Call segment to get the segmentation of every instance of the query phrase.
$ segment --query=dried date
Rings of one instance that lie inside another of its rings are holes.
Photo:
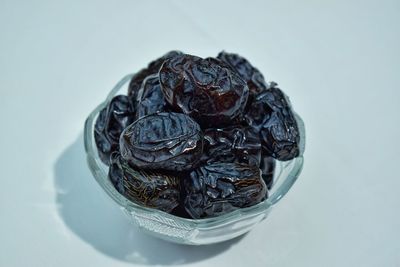
[[[165,100],[160,86],[158,74],[154,74],[147,77],[143,82],[138,92],[137,99],[137,105],[136,118],[141,118],[147,115],[153,114],[159,112],[168,111],[167,104]]]
[[[129,85],[128,92],[128,96],[134,101],[136,101],[139,89],[140,89],[142,83],[148,75],[158,74],[160,68],[166,59],[173,57],[177,55],[182,54],[180,51],[170,51],[161,57],[149,63],[149,65],[145,68],[141,70],[133,76]]]
[[[109,178],[120,193],[130,200],[146,207],[155,208],[166,212],[170,212],[178,206],[180,199],[180,183],[178,178],[172,175],[158,172],[136,170],[116,152],[114,152],[111,157],[111,164],[109,170]]]
[[[202,159],[208,163],[215,162],[241,163],[256,166],[260,166],[261,152],[261,144],[258,133],[250,127],[245,127],[241,128],[236,126],[237,127],[219,128],[212,128],[204,130],[204,151]]]
[[[291,108],[290,103],[282,91],[274,85],[258,95],[248,111],[245,115],[246,120],[250,126],[259,131],[263,150],[266,154],[279,160],[286,161],[294,158],[299,155],[299,149],[300,135],[297,123]]]
[[[253,166],[235,163],[213,163],[198,168],[190,173],[190,175],[183,180],[183,188],[185,196],[184,205],[187,212],[195,219],[218,216],[240,208],[248,207],[256,204],[262,201],[267,195],[266,185],[260,176],[260,170],[257,166]]]
[[[167,102],[176,109],[192,117],[205,128],[215,125],[227,124],[244,111],[248,96],[248,88],[245,82],[240,78],[238,74],[226,66],[227,65],[217,59],[211,58],[203,59],[192,55],[182,54],[167,59],[162,66],[159,73],[160,77],[161,88]]]
[[[115,151],[118,151],[119,145],[119,139],[120,135],[125,128],[127,126],[133,122],[134,118],[134,110],[127,96],[119,95],[114,97],[106,107],[101,110],[97,119],[96,118],[94,134],[96,144],[98,149],[98,153],[100,158],[104,163],[108,165],[110,161],[110,154]]]
[[[250,96],[254,96],[258,94],[264,90],[267,89],[268,85],[265,81],[264,77],[258,69],[253,66],[248,60],[241,56],[237,54],[232,53],[228,53],[223,51],[218,54],[217,58],[226,63],[239,74],[242,79],[246,82],[249,88],[250,92]]]
[[[133,165],[139,168],[173,170],[179,171],[191,169],[197,164],[203,149],[203,134],[198,124],[191,118],[185,114],[177,113],[156,113],[139,119],[125,129],[120,138],[120,150],[123,158],[127,160]]]

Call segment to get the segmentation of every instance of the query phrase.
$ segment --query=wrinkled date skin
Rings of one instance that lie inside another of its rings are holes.
[[[249,88],[250,92],[250,96],[254,96],[258,94],[264,90],[268,87],[263,75],[261,73],[257,68],[253,67],[251,63],[246,59],[237,54],[232,53],[228,53],[223,51],[218,54],[217,58],[226,63],[239,74],[242,79],[246,82]]]
[[[148,75],[158,74],[160,68],[166,59],[173,57],[177,55],[182,54],[182,52],[178,51],[170,51],[161,57],[149,63],[149,65],[145,68],[141,70],[133,76],[129,85],[128,92],[128,96],[134,101],[136,101],[138,92],[140,88],[142,83]]]
[[[195,219],[218,216],[227,213],[239,208],[249,207],[258,203],[265,199],[267,195],[267,188],[260,176],[260,169],[257,167],[252,167],[248,165],[233,163],[215,163],[203,166],[191,172],[190,175],[183,180],[185,196],[184,203],[185,208],[189,215]]]
[[[226,128],[208,129],[204,131],[204,152],[202,158],[202,160],[208,163],[215,162],[239,163],[248,164],[254,166],[259,166],[261,157],[261,144],[258,133],[250,127],[239,128],[235,127],[230,127]]]
[[[109,170],[109,178],[119,192],[132,201],[143,206],[158,209],[169,213],[178,206],[180,198],[180,183],[178,178],[170,175],[150,171],[136,170],[129,165],[116,151],[111,156],[111,162]]]
[[[191,55],[183,54],[172,57],[166,60],[159,71],[161,88],[167,102],[178,111],[178,110],[192,117],[205,128],[215,125],[227,124],[243,112],[247,101],[249,89],[244,81],[240,78],[238,74],[229,68],[223,63],[217,59],[209,58],[204,59]]]
[[[159,112],[168,111],[167,104],[165,100],[160,86],[158,74],[154,74],[147,77],[143,82],[138,92],[137,98],[136,119],[141,118],[147,115],[153,114]]]
[[[134,167],[149,169],[159,169],[181,171],[193,168],[198,162],[203,150],[203,134],[198,124],[191,118],[185,114],[177,113],[157,113],[142,118],[127,127],[122,134],[120,140],[120,150],[123,158],[130,162]]]
[[[134,111],[127,96],[122,95],[118,95],[112,99],[108,105],[103,109],[100,112],[95,124],[95,129],[94,134],[95,140],[98,150],[99,155],[101,159],[104,163],[108,165],[110,161],[110,154],[115,151],[118,151],[119,145],[119,141],[120,135],[125,128],[134,121]]]
[[[264,156],[263,154],[261,161],[260,167],[262,174],[262,178],[267,186],[268,189],[271,189],[273,184],[273,178],[275,170],[276,162],[277,161],[273,158],[268,156]]]
[[[299,155],[299,149],[300,135],[297,123],[296,121],[289,102],[283,92],[278,88],[274,86],[269,88],[258,95],[248,111],[245,115],[246,120],[248,124],[260,132],[260,139],[261,137],[263,151],[268,155],[282,161],[291,160]]]

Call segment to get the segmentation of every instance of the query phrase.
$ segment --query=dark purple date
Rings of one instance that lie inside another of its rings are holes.
[[[186,54],[182,54],[168,59],[163,64],[159,72],[162,91],[166,100],[175,110],[180,111],[192,117],[205,128],[217,125],[228,124],[243,112],[248,98],[248,88],[245,82],[240,78],[238,74],[230,69],[223,63],[217,59],[209,58],[204,59]]]
[[[170,212],[178,206],[180,198],[180,183],[178,178],[172,175],[158,172],[139,170],[135,169],[116,152],[114,152],[111,157],[111,164],[109,170],[109,178],[119,192],[132,201],[143,206],[158,209],[166,212]]]
[[[110,161],[110,154],[115,151],[118,151],[119,145],[119,139],[122,132],[126,127],[134,121],[134,111],[129,100],[127,96],[119,95],[114,97],[106,107],[101,110],[95,124],[95,129],[94,134],[95,140],[98,150],[99,155],[101,159],[104,163],[108,165]]]
[[[183,180],[185,197],[184,204],[186,210],[190,216],[196,219],[221,215],[237,209],[251,206],[257,204],[267,197],[267,188],[260,176],[260,169],[256,166],[253,167],[245,164],[229,163],[214,163],[197,168],[191,172],[189,176]]]
[[[259,137],[258,132],[250,127],[230,127],[226,128],[212,128],[204,130],[204,152],[202,158],[202,160],[208,163],[214,162],[241,163],[256,166],[260,166],[261,152],[261,143]]]
[[[171,51],[157,59],[149,63],[149,65],[145,68],[141,70],[132,77],[128,90],[128,96],[135,102],[137,99],[137,95],[142,83],[145,79],[147,77],[154,74],[158,74],[160,68],[166,59],[173,57],[177,55],[182,54],[180,51]]]
[[[151,169],[158,169],[182,171],[193,168],[198,162],[203,150],[203,134],[198,124],[191,118],[185,114],[177,113],[157,113],[139,119],[127,127],[122,134],[120,141],[120,149],[122,157],[138,168]]]

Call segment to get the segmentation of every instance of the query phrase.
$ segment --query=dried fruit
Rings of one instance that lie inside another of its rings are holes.
[[[239,163],[248,164],[254,166],[259,166],[261,157],[261,144],[258,133],[250,127],[245,127],[233,126],[235,127],[221,128],[211,128],[204,131],[204,151],[202,159],[208,163],[215,162]]]
[[[165,100],[160,86],[158,74],[154,74],[147,77],[143,82],[138,92],[137,99],[137,105],[136,118],[141,118],[147,115],[153,114],[159,112],[168,111],[167,104]]]
[[[116,189],[122,194],[125,192],[123,184],[123,175],[124,177],[123,171],[121,167],[120,160],[120,156],[119,152],[115,151],[110,156],[110,162],[108,176],[111,181]]]
[[[106,107],[101,110],[95,124],[95,129],[94,134],[95,140],[98,150],[99,155],[101,159],[104,163],[108,165],[110,161],[110,154],[115,151],[118,151],[119,145],[119,138],[121,133],[127,126],[133,122],[134,118],[134,111],[127,96],[119,95],[114,97]]]
[[[264,90],[267,89],[268,85],[265,81],[264,77],[258,69],[252,66],[252,64],[246,59],[237,54],[232,53],[228,53],[223,51],[218,54],[217,58],[226,63],[239,74],[242,79],[246,82],[249,88],[250,92],[250,96],[254,96],[258,94]]]
[[[136,101],[138,92],[140,88],[142,83],[148,75],[158,74],[160,68],[164,61],[169,58],[183,53],[179,52],[181,51],[170,51],[161,57],[149,63],[149,65],[145,68],[141,70],[133,76],[129,85],[128,91],[128,95],[132,100]]]
[[[260,170],[258,167],[235,163],[213,163],[198,168],[190,173],[190,175],[183,180],[185,197],[184,204],[186,211],[195,219],[218,216],[232,211],[236,209],[252,206],[262,201],[267,195],[266,185],[260,176]]]
[[[203,149],[203,135],[199,125],[191,118],[185,114],[177,113],[157,113],[139,119],[125,129],[121,136],[120,143],[120,149],[122,157],[138,168],[173,170],[180,171],[190,169],[197,164]]]
[[[155,208],[166,212],[170,212],[178,206],[180,198],[180,183],[178,178],[172,175],[163,173],[150,171],[136,170],[131,166],[117,153],[113,153],[111,163],[109,170],[109,177],[118,191],[130,200],[146,207]]]
[[[289,102],[284,94],[279,88],[272,86],[258,95],[246,114],[245,115],[246,120],[250,126],[260,132],[260,136],[262,143],[263,150],[265,154],[273,157],[279,160],[286,161],[294,158],[299,155],[299,149],[300,135],[296,121]]]
[[[205,128],[215,125],[229,124],[235,118],[243,112],[248,98],[248,88],[245,82],[240,78],[238,74],[230,69],[223,63],[217,59],[208,58],[204,59],[192,55],[182,54],[167,59],[162,66],[159,73],[160,77],[161,88],[167,102],[178,111],[179,110],[192,117]]]

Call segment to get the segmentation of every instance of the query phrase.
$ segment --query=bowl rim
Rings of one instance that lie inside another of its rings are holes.
[[[285,195],[296,181],[302,170],[304,160],[303,155],[305,144],[305,130],[303,121],[297,113],[294,114],[297,122],[301,137],[300,146],[300,155],[289,161],[276,161],[282,164],[281,168],[292,164],[293,168],[280,185],[270,190],[271,194],[267,199],[253,206],[238,209],[222,215],[210,218],[194,219],[180,217],[157,209],[144,207],[131,201],[116,190],[108,178],[108,174],[104,171],[104,167],[107,167],[100,159],[97,152],[97,148],[94,139],[94,126],[98,113],[110,102],[113,97],[117,95],[121,88],[130,81],[135,74],[128,74],[119,81],[110,92],[105,100],[101,103],[90,113],[85,122],[84,131],[84,142],[88,165],[95,179],[107,194],[121,207],[130,212],[133,210],[138,210],[160,216],[165,220],[169,220],[171,222],[176,221],[193,226],[197,228],[219,226],[228,223],[244,216],[256,216],[260,214],[265,213]],[[180,226],[175,224],[178,228]]]

